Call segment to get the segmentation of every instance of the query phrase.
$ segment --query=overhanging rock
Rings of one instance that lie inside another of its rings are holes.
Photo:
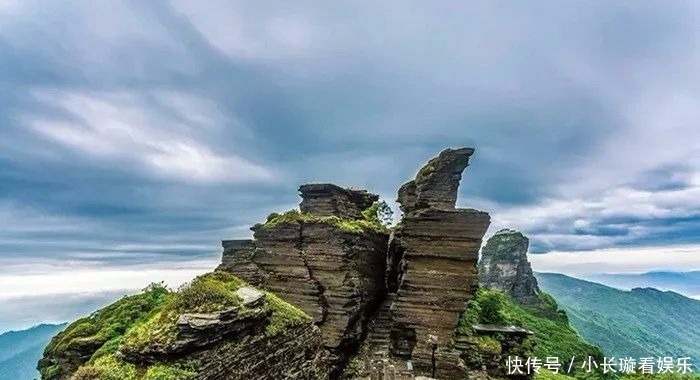
[[[390,251],[389,284],[397,291],[396,299],[391,307],[391,349],[393,355],[411,359],[418,373],[432,374],[434,357],[438,378],[451,378],[460,372],[458,355],[453,348],[452,340],[460,315],[475,292],[478,279],[477,270],[478,252],[484,235],[490,223],[490,216],[482,211],[455,208],[458,188],[463,171],[468,165],[473,148],[446,149],[420,170],[415,180],[409,182],[399,189],[399,199],[404,215],[395,232]]]

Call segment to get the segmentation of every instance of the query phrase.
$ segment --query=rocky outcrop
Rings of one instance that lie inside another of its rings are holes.
[[[115,326],[128,326],[143,323],[148,317],[163,305],[168,291],[163,288],[154,288],[141,294],[125,297],[104,308],[74,322],[52,339],[45,349],[37,367],[41,374],[41,378],[45,380],[68,380],[79,367],[91,360],[95,352],[112,341],[116,340],[123,331]]]
[[[240,379],[263,380],[277,379],[294,380],[319,380],[328,379],[328,369],[324,351],[322,347],[323,340],[317,327],[310,324],[291,329],[284,335],[271,338],[263,334],[251,335],[246,336],[234,342],[228,341],[212,350],[205,351],[192,359],[205,363],[197,380],[219,380]]]
[[[518,231],[507,229],[502,229],[492,236],[483,247],[479,264],[479,283],[485,287],[502,291],[509,295],[517,302],[524,305],[534,305],[540,302],[538,295],[539,291],[538,285],[527,257],[529,242],[528,238]]]
[[[407,214],[423,209],[454,210],[457,198],[457,194],[463,171],[468,165],[469,159],[474,152],[473,148],[463,148],[459,149],[446,149],[420,169],[415,179],[406,183],[398,191],[398,201],[401,205],[401,211]]]
[[[532,345],[529,339],[534,333],[530,331],[516,326],[504,326],[477,324],[472,326],[473,332],[470,336],[457,334],[455,338],[455,348],[461,352],[465,364],[469,369],[469,379],[490,378],[499,379],[532,379],[531,375],[524,374],[520,376],[509,375],[504,364],[507,360],[508,356],[525,358],[530,356]]]
[[[368,192],[364,190],[356,190],[343,188],[332,184],[304,184],[299,189],[302,197],[302,201],[300,207],[301,212],[319,216],[335,216],[346,219],[358,219],[362,217],[361,213],[368,208],[375,202],[379,200],[379,196]]]
[[[266,223],[254,227],[254,241],[224,241],[224,257],[220,268],[274,293],[310,314],[322,331],[324,346],[329,350],[331,363],[341,367],[359,343],[362,337],[367,318],[381,301],[385,292],[385,269],[388,234],[378,225],[374,225],[363,219],[362,211],[378,200],[378,196],[361,190],[344,189],[334,185],[318,184],[300,186],[300,191],[303,198],[300,206],[301,212],[289,212],[283,215],[273,214]]]
[[[266,223],[255,227],[254,241],[224,241],[224,257],[221,268],[275,293],[312,315],[323,333],[324,343],[336,363],[343,363],[366,334],[372,339],[364,341],[362,352],[380,351],[383,356],[394,358],[396,367],[410,367],[419,375],[431,375],[435,366],[437,374],[445,378],[461,375],[459,353],[453,348],[453,335],[459,319],[477,284],[476,266],[481,240],[489,224],[489,214],[477,210],[456,208],[457,193],[463,170],[467,167],[474,149],[446,149],[421,169],[415,179],[401,187],[398,196],[404,214],[388,246],[386,233],[370,229],[355,231],[343,227],[343,220],[351,221],[363,218],[362,211],[379,198],[364,191],[344,189],[333,185],[305,185],[300,188],[302,199],[299,214],[272,215]],[[369,332],[363,330],[369,317],[385,297],[385,283],[391,296],[373,319]]]
[[[311,321],[293,326],[273,336],[266,331],[272,317],[272,310],[268,306],[263,293],[251,287],[242,287],[235,292],[242,301],[242,305],[211,313],[184,313],[179,316],[176,323],[176,339],[168,345],[150,344],[135,350],[129,350],[130,345],[122,346],[119,352],[120,358],[129,363],[136,363],[145,367],[179,358],[191,362],[199,363],[196,380],[261,379],[277,378],[307,380],[325,379],[328,375],[327,361],[322,348],[322,333]]]
[[[447,149],[420,170],[415,180],[409,182],[399,189],[399,199],[404,215],[396,229],[391,245],[390,260],[389,283],[396,287],[396,299],[391,307],[391,355],[410,359],[417,373],[431,375],[434,369],[439,378],[453,378],[461,373],[458,356],[453,348],[452,338],[460,316],[477,285],[476,263],[483,236],[491,221],[487,213],[470,209],[455,209],[457,192],[462,173],[467,166],[473,149]]]
[[[215,380],[246,379],[260,379],[321,380],[328,378],[327,360],[321,332],[308,315],[273,295],[249,286],[239,279],[225,272],[212,272],[195,279],[174,293],[162,287],[155,287],[139,295],[128,297],[70,325],[64,334],[53,339],[39,365],[43,380],[168,379]],[[81,349],[81,360],[73,365],[63,360],[65,353],[72,352],[78,342]],[[134,316],[135,306],[154,306]],[[89,348],[79,342],[92,342]],[[114,334],[105,342],[106,334]]]
[[[299,210],[270,215],[265,222],[252,226],[253,239],[223,240],[223,259],[216,272],[201,277],[189,293],[159,294],[154,306],[123,326],[133,326],[113,336],[80,328],[65,341],[95,343],[81,352],[71,369],[43,379],[64,380],[79,367],[87,375],[101,371],[93,356],[109,344],[119,344],[106,354],[121,366],[136,366],[141,374],[153,367],[197,364],[197,380],[251,379],[336,379],[340,377],[351,379],[419,379],[427,376],[443,379],[462,379],[472,375],[469,359],[488,364],[488,375],[500,376],[498,362],[523,335],[523,331],[485,331],[502,328],[491,326],[472,329],[460,322],[468,302],[474,297],[478,281],[477,262],[482,240],[491,220],[486,212],[456,207],[459,185],[474,149],[447,149],[428,162],[414,178],[399,188],[398,199],[404,215],[391,234],[372,213],[379,196],[363,190],[346,189],[332,184],[307,184],[298,188],[302,198]],[[51,353],[41,374],[53,371],[63,356]],[[179,297],[190,296],[195,307],[184,310],[175,308]],[[209,292],[213,305],[199,302],[200,291]],[[500,352],[479,350],[479,345],[488,348],[498,345]],[[495,337],[486,338],[458,332],[462,330]],[[105,320],[105,331],[113,324]],[[493,344],[493,339],[506,339]]]
[[[120,352],[121,357],[129,362],[140,363],[152,363],[197,352],[215,345],[220,342],[228,340],[236,340],[249,335],[262,334],[266,325],[266,321],[270,316],[270,310],[265,308],[264,294],[256,289],[248,287],[238,289],[237,294],[243,301],[241,305],[210,313],[184,313],[179,316],[175,324],[176,330],[176,339],[166,345],[154,344],[134,350],[124,347]]]

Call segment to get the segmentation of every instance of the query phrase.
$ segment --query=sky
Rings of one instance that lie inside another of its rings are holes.
[[[61,322],[157,280],[178,284],[217,265],[221,239],[250,237],[249,227],[271,212],[291,209],[299,203],[297,187],[304,182],[329,182],[370,190],[393,202],[399,185],[414,176],[420,165],[446,147],[472,146],[477,150],[461,184],[459,205],[487,210],[493,218],[489,234],[506,227],[522,230],[530,239],[534,268],[567,273],[600,272],[690,271],[700,269],[700,27],[698,2],[620,1],[455,2],[375,1],[332,2],[128,1],[124,2],[0,0],[0,310],[0,331],[46,320]]]

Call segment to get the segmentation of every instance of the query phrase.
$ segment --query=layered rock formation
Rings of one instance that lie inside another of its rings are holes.
[[[104,380],[108,379],[135,380],[169,379],[190,380],[273,379],[315,380],[328,378],[327,360],[321,332],[308,315],[271,294],[267,294],[249,286],[239,279],[225,272],[213,272],[197,278],[175,293],[161,287],[151,289],[142,294],[126,298],[70,325],[63,333],[53,339],[39,364],[43,380]],[[80,351],[80,355],[69,361],[66,354]]]
[[[121,359],[129,363],[135,363],[146,368],[178,358],[183,358],[186,363],[197,363],[195,380],[264,379],[281,378],[285,379],[314,380],[328,378],[327,360],[322,345],[323,339],[319,329],[310,321],[293,325],[276,335],[268,332],[272,312],[264,298],[256,298],[254,302],[243,303],[242,307],[233,307],[219,312],[207,313],[187,313],[180,315],[176,322],[177,338],[171,345],[151,344],[135,348],[130,345],[123,346],[119,352]]]
[[[503,291],[517,302],[524,305],[533,305],[540,302],[538,295],[539,291],[538,285],[527,256],[529,241],[522,233],[509,229],[504,229],[499,231],[490,238],[482,250],[482,256],[479,265],[479,282],[485,287]]]
[[[368,317],[374,310],[384,295],[386,253],[388,238],[387,233],[377,222],[364,219],[362,212],[378,200],[378,196],[361,190],[351,190],[328,184],[303,185],[300,190],[303,199],[300,206],[301,213],[292,211],[282,215],[272,214],[267,223],[254,227],[254,241],[225,241],[223,262],[220,269],[228,271],[254,284],[273,292],[311,315],[323,333],[324,346],[330,351],[332,364],[341,367],[359,343]]]
[[[526,380],[533,378],[532,374],[510,375],[504,363],[508,360],[508,356],[526,358],[530,356],[532,346],[530,338],[534,332],[515,326],[504,326],[477,324],[472,326],[473,331],[468,335],[458,333],[455,339],[455,348],[462,353],[463,360],[469,369],[468,379],[490,378],[501,379],[505,378]]]
[[[441,378],[453,378],[463,372],[459,367],[459,358],[453,347],[452,339],[461,314],[476,288],[478,278],[476,268],[481,242],[491,220],[487,213],[471,209],[456,209],[457,192],[463,171],[468,165],[473,149],[464,148],[455,150],[447,149],[420,170],[415,180],[406,183],[399,191],[399,200],[404,215],[394,234],[394,238],[391,244],[389,282],[396,289],[396,299],[391,307],[391,353],[396,356],[410,359],[417,372],[424,374],[435,374]]]
[[[458,187],[474,149],[465,148],[444,150],[420,170],[415,179],[403,185],[397,193],[403,216],[391,235],[374,214],[379,197],[364,190],[345,189],[331,184],[308,184],[300,187],[301,209],[268,216],[267,220],[252,227],[253,239],[223,241],[223,259],[217,271],[194,281],[189,292],[160,296],[136,318],[120,325],[123,330],[111,335],[77,325],[76,335],[63,337],[67,347],[51,351],[44,360],[43,380],[66,380],[81,370],[79,379],[103,379],[95,373],[108,370],[97,358],[104,356],[121,367],[135,368],[140,375],[165,366],[188,372],[192,362],[196,364],[195,376],[182,378],[204,380],[247,379],[337,379],[341,376],[352,379],[409,379],[431,376],[441,379],[465,379],[473,369],[468,362],[476,338],[455,330],[476,331],[459,323],[469,300],[474,297],[478,279],[477,268],[478,251],[491,219],[486,212],[456,208]],[[497,359],[508,354],[509,339],[499,343],[500,351],[480,361],[498,367]],[[81,350],[77,359],[69,355],[71,347],[92,344],[89,349]],[[194,297],[189,307],[180,307],[183,297]],[[66,370],[55,371],[62,361],[72,366]],[[104,319],[105,331],[110,331],[111,320]],[[90,318],[82,320],[86,325],[94,324]],[[495,368],[491,374],[503,374]]]
[[[379,200],[379,196],[368,192],[364,190],[357,190],[347,189],[331,184],[305,184],[299,188],[302,198],[300,205],[301,212],[313,215],[322,216],[334,216],[345,219],[358,219],[362,218],[361,212],[372,206],[373,203]]]

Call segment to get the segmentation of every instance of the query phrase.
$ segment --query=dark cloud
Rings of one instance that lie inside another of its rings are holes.
[[[0,254],[6,257],[63,258],[115,266],[216,256],[219,239],[249,236],[247,227],[274,211],[292,207],[299,201],[295,190],[301,182],[321,181],[371,189],[392,200],[399,185],[414,175],[419,165],[447,146],[473,146],[478,148],[461,186],[460,205],[481,207],[493,213],[494,228],[517,227],[531,236],[533,252],[695,242],[700,214],[697,112],[693,99],[700,95],[696,71],[700,58],[693,49],[698,36],[695,4],[661,4],[654,2],[480,2],[441,4],[415,2],[359,3],[298,2],[285,4],[213,2],[205,6],[185,1],[102,3],[71,1],[48,4],[31,1],[0,7],[0,231]]]

